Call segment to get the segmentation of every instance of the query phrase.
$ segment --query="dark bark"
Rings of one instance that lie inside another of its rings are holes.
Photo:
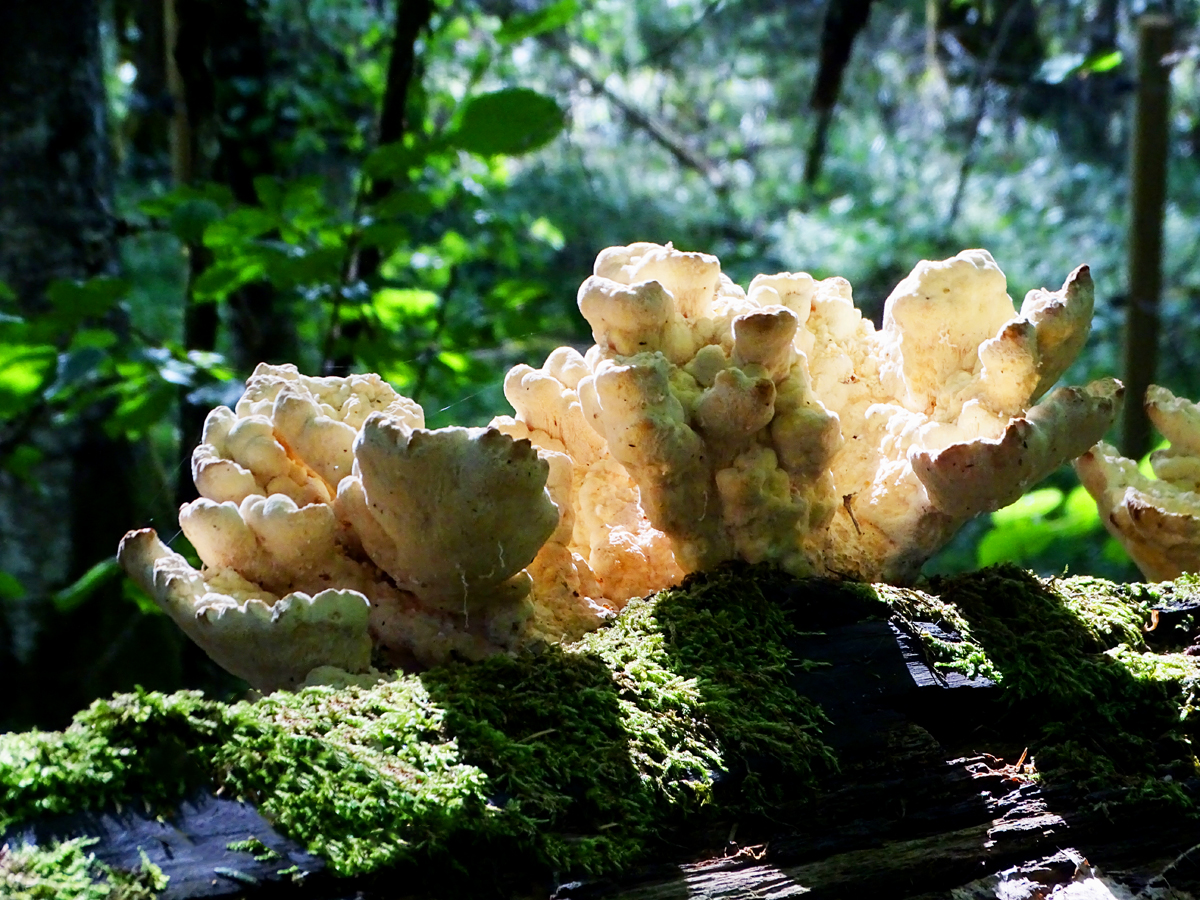
[[[0,568],[19,578],[26,592],[20,603],[4,605],[7,638],[0,654],[6,674],[6,701],[0,715],[3,724],[54,723],[101,692],[142,683],[171,684],[157,660],[136,672],[103,672],[96,669],[97,648],[130,640],[178,646],[178,641],[161,622],[148,620],[121,596],[119,580],[110,583],[69,614],[56,609],[49,594],[112,555],[116,540],[135,523],[134,498],[138,496],[138,449],[105,433],[105,408],[97,405],[66,427],[41,422],[30,427],[29,438],[45,455],[30,484],[0,471]],[[32,316],[44,309],[46,285],[57,279],[81,279],[115,270],[115,225],[110,209],[112,184],[100,42],[99,0],[51,0],[41,4],[15,3],[0,6],[0,278],[15,288],[22,311]],[[124,323],[116,313],[106,323],[120,334]],[[167,668],[178,656],[167,653]]]
[[[44,289],[53,279],[86,277],[107,271],[112,264],[114,236],[109,203],[111,186],[99,41],[99,0],[51,0],[45,3],[13,3],[0,5],[0,235],[0,277],[15,290],[25,310],[41,308]]]
[[[129,138],[133,153],[133,172],[159,178],[167,173],[169,165],[169,129],[172,112],[172,103],[166,71],[166,48],[164,0],[134,0],[130,13],[138,35],[137,42],[130,48],[137,72],[130,108]]]
[[[810,100],[810,107],[819,114],[819,123],[807,155],[804,179],[806,184],[813,185],[819,176],[825,149],[829,124],[839,95],[844,73],[851,55],[854,41],[868,20],[873,0],[829,0],[822,31],[819,69]]]

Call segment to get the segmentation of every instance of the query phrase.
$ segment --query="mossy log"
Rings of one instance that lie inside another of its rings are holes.
[[[615,623],[578,643],[392,678],[372,686],[323,686],[230,705],[192,693],[123,695],[92,705],[64,732],[0,736],[0,824],[10,848],[0,859],[0,887],[20,896],[215,896],[380,897],[453,895],[644,900],[689,897],[1034,897],[1058,884],[1120,896],[1189,897],[1190,848],[1200,844],[1194,735],[1198,657],[1191,657],[1200,584],[1116,585],[1089,578],[1038,579],[1011,566],[929,583],[916,590],[789,577],[764,567],[725,568],[631,605]],[[54,866],[73,873],[56,894],[34,894],[29,886]]]

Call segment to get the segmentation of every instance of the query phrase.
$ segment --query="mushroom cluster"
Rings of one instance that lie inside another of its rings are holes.
[[[1117,381],[1049,390],[1086,341],[1094,299],[1086,266],[1073,271],[1060,291],[1032,290],[1017,311],[1007,293],[1005,277],[987,252],[973,249],[944,262],[922,262],[888,297],[880,330],[854,307],[846,280],[789,273],[756,277],[745,291],[723,274],[716,257],[643,242],[602,251],[577,297],[596,343],[584,353],[562,346],[539,369],[517,365],[503,385],[516,413],[481,428],[424,429],[423,411],[374,375],[311,378],[288,366],[259,366],[235,408],[212,411],[192,463],[200,499],[181,508],[180,525],[205,565],[198,572],[147,529],[127,534],[119,554],[126,568],[217,662],[263,690],[296,685],[320,665],[361,673],[373,663],[411,668],[514,649],[527,641],[575,638],[637,597],[725,560],[771,561],[791,572],[906,583],[967,518],[1010,502],[1059,465],[1089,449],[1110,425],[1121,395]]]
[[[756,277],[745,292],[726,277],[713,256],[645,243],[603,251],[577,299],[596,342],[585,354],[560,347],[540,370],[518,365],[504,383],[517,417],[492,423],[513,436],[528,437],[553,467],[549,490],[560,508],[573,510],[573,532],[560,535],[608,597],[658,587],[676,576],[734,558],[774,562],[796,574],[828,574],[905,583],[971,516],[1006,505],[1065,461],[1085,452],[1110,426],[1121,396],[1120,384],[1110,379],[1047,393],[1087,338],[1094,301],[1087,267],[1076,269],[1060,291],[1031,290],[1018,312],[1007,294],[1005,277],[987,251],[971,250],[943,262],[923,262],[887,297],[881,330],[853,306],[849,282],[794,273]]]
[[[147,528],[129,533],[122,542],[118,556],[128,571],[217,663],[263,690],[298,685],[315,666],[327,665],[362,673],[372,662],[408,668],[433,664],[452,656],[479,658],[543,634],[558,639],[562,620],[575,622],[576,631],[596,626],[606,611],[572,595],[573,612],[535,608],[527,566],[558,524],[559,514],[545,489],[548,466],[529,445],[490,428],[424,429],[423,411],[375,375],[313,378],[300,375],[294,366],[258,366],[235,410],[219,406],[209,414],[191,465],[200,498],[180,509],[180,526],[205,565],[198,572]]]
[[[1101,442],[1074,462],[1082,483],[1096,501],[1102,523],[1123,546],[1149,581],[1170,581],[1185,573],[1200,573],[1200,405],[1178,397],[1165,388],[1151,384],[1146,392],[1145,409],[1153,425],[1170,443],[1170,447],[1152,452],[1149,461],[1154,478],[1142,472],[1135,461],[1124,457],[1114,447]]]

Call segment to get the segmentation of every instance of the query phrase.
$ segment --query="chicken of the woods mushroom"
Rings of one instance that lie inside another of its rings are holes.
[[[121,545],[125,566],[215,660],[260,687],[294,686],[318,665],[361,673],[373,659],[410,666],[512,649],[529,640],[569,638],[595,626],[629,600],[725,560],[773,561],[791,572],[904,582],[970,517],[1014,501],[1027,487],[1095,443],[1111,422],[1122,390],[1112,379],[1049,391],[1086,341],[1094,299],[1088,269],[1077,268],[1059,291],[1031,290],[1018,312],[1006,292],[1006,279],[988,252],[973,249],[943,262],[922,261],[888,297],[880,330],[854,307],[846,280],[789,273],[756,277],[745,291],[724,275],[714,257],[644,242],[602,251],[577,300],[597,342],[585,353],[559,347],[539,370],[519,364],[503,385],[516,416],[496,418],[487,429],[424,430],[422,410],[374,375],[309,379],[290,367],[259,366],[236,409],[214,409],[192,463],[200,499],[181,508],[180,525],[206,565],[198,573],[148,531],[132,532]]]
[[[1200,406],[1153,384],[1146,391],[1145,408],[1154,427],[1171,442],[1169,448],[1153,451],[1149,461],[1155,478],[1143,473],[1135,461],[1121,456],[1116,448],[1101,442],[1074,462],[1081,481],[1096,501],[1102,523],[1124,547],[1149,582],[1172,580],[1182,574],[1200,572]]]
[[[567,347],[554,351],[541,369],[517,365],[505,380],[506,395],[518,413],[492,423],[515,437],[528,437],[552,466],[549,491],[565,514],[550,544],[557,559],[574,558],[570,576],[585,584],[594,579],[604,597],[626,597],[729,558],[775,562],[795,574],[832,574],[867,580],[908,581],[966,520],[1014,501],[1025,489],[1091,446],[1111,424],[1122,389],[1113,379],[1048,392],[1086,341],[1094,300],[1088,268],[1076,268],[1059,291],[1031,290],[1018,312],[1006,292],[1006,278],[986,250],[970,250],[942,262],[922,261],[886,300],[881,330],[854,307],[848,282],[838,277],[817,281],[806,274],[759,275],[745,292],[721,273],[716,257],[643,243],[603,250],[577,298],[596,343],[583,355]]]
[[[558,524],[559,513],[544,487],[549,467],[525,441],[511,439],[493,428],[424,429],[423,411],[375,375],[313,378],[300,375],[293,366],[258,366],[235,410],[220,406],[210,413],[191,465],[201,498],[180,508],[180,525],[205,565],[199,573],[148,529],[128,533],[118,553],[125,568],[217,663],[263,690],[297,686],[317,666],[333,666],[351,673],[367,671],[372,662],[409,667],[433,664],[453,655],[475,659],[537,637],[559,639],[564,620],[577,632],[596,625],[605,611],[584,597],[569,597],[571,610],[535,609],[527,566]]]

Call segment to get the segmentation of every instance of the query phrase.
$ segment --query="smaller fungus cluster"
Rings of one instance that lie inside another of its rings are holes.
[[[1083,484],[1096,501],[1102,522],[1129,554],[1148,581],[1170,581],[1185,573],[1200,573],[1200,405],[1174,395],[1165,388],[1151,384],[1146,393],[1145,408],[1153,425],[1170,443],[1169,448],[1152,452],[1149,461],[1154,478],[1141,471],[1135,461],[1121,456],[1115,447],[1102,442],[1075,461],[1075,468]]]
[[[264,690],[294,685],[320,665],[362,673],[373,663],[413,668],[457,656],[474,659],[536,641],[577,637],[635,598],[729,559],[774,563],[788,571],[904,583],[971,516],[1005,505],[1066,460],[1085,452],[1109,427],[1121,396],[1113,379],[1050,391],[1086,340],[1094,300],[1086,266],[1075,270],[1060,291],[1033,290],[1016,310],[999,267],[986,251],[972,250],[941,262],[922,261],[887,299],[881,329],[855,309],[846,280],[789,273],[756,277],[745,291],[722,273],[717,257],[643,243],[603,250],[577,298],[596,343],[584,353],[560,346],[539,369],[517,365],[503,385],[516,414],[481,428],[425,429],[422,410],[374,375],[312,378],[289,366],[259,366],[235,408],[212,411],[192,465],[200,499],[180,509],[181,526],[205,565],[199,572],[147,530],[127,534],[119,555],[126,568],[218,663]]]
[[[205,565],[201,573],[146,529],[127,534],[118,553],[122,563],[184,630],[222,666],[264,690],[296,685],[321,664],[361,673],[376,659],[391,666],[425,666],[455,655],[477,659],[541,634],[543,617],[555,639],[566,613],[533,609],[527,565],[558,523],[558,512],[544,488],[548,467],[528,445],[490,428],[424,429],[423,411],[375,375],[309,378],[290,366],[258,366],[235,410],[220,406],[210,413],[193,459],[193,476],[201,498],[180,509],[180,525]],[[603,611],[573,597],[586,627],[594,627]]]

